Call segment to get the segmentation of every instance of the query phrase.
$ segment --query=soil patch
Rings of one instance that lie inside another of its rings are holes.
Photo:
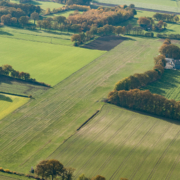
[[[100,37],[93,41],[83,46],[83,48],[93,49],[102,50],[109,51],[119,44],[123,42],[123,41],[128,39],[128,38],[120,36],[104,36]]]

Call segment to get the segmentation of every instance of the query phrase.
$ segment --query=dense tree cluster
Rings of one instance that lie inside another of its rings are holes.
[[[13,77],[14,78],[16,78],[26,80],[30,80],[31,78],[30,79],[30,74],[29,73],[21,72],[17,71],[12,68],[13,67],[7,64],[0,67],[0,74]]]
[[[34,21],[38,19],[39,18],[40,8],[41,7],[27,4],[18,4],[12,3],[5,1],[1,1],[0,4],[0,6],[2,6],[4,7],[0,9],[0,13],[1,21],[4,25],[18,26],[20,25],[24,26],[28,24],[30,16]]]
[[[157,34],[157,37],[160,38],[164,38],[175,39],[180,40],[180,34],[159,34],[161,33]]]
[[[153,19],[154,18],[148,17],[139,17],[138,21],[137,21],[140,26],[141,27],[146,30],[150,30],[149,29],[156,31],[161,31],[167,27],[167,23],[162,21],[163,20],[161,20],[156,23],[155,22]]]
[[[35,172],[37,175],[42,177],[43,178],[51,178],[52,180],[57,177],[61,177],[64,180],[72,180],[73,174],[73,172],[76,170],[72,168],[65,168],[62,163],[61,163],[57,160],[51,159],[53,160],[44,160],[39,163],[36,167]]]
[[[109,93],[108,97],[108,101],[113,104],[120,106],[142,111],[150,113],[157,115],[163,116],[169,118],[180,120],[180,102],[177,102],[173,100],[169,100],[162,96],[157,94],[153,94],[148,90],[143,91],[138,89],[132,89],[134,90],[124,91],[126,90],[116,91],[115,90]]]
[[[164,68],[166,64],[165,56],[161,55],[160,55],[155,58],[155,65],[153,69],[153,70],[146,71],[145,73],[137,73],[131,76],[125,78],[116,83],[115,86],[114,90],[118,91],[121,90],[127,90],[140,88],[148,84],[161,78],[161,77],[164,72]]]
[[[170,43],[170,40],[168,44],[167,41],[167,39],[160,48],[159,51],[161,54],[169,58],[178,59],[180,59],[180,49],[179,47],[175,45]]]
[[[133,13],[132,9],[122,9],[121,7],[117,6],[116,7],[110,8],[104,8],[92,9],[83,13],[84,14],[78,14],[71,16],[70,15],[67,19],[67,23],[70,24],[84,24],[87,26],[96,25],[97,27],[101,27],[107,24],[112,25],[116,25],[122,22],[134,17],[134,13]]]
[[[0,1],[0,6],[7,7],[9,7],[17,9],[24,11],[25,15],[30,16],[30,14],[34,13],[32,12],[37,12],[39,14],[41,10],[40,6],[36,6],[31,4],[18,4],[5,1]],[[3,11],[4,8],[3,7],[1,11]]]
[[[135,74],[118,82],[115,86],[114,90],[109,93],[108,98],[108,102],[109,102],[116,105],[125,107],[130,108],[135,110],[139,110],[157,115],[163,116],[169,118],[180,120],[180,103],[179,101],[177,102],[173,100],[169,100],[162,96],[161,95],[153,94],[148,90],[142,91],[139,88],[146,85],[151,82],[155,81],[161,77],[164,71],[165,63],[166,65],[165,56],[163,55],[159,55],[154,59],[155,65],[153,69],[142,74]],[[169,53],[172,57],[172,55],[176,56],[176,52],[178,53],[177,47],[174,47],[169,39],[166,39],[160,49],[161,54]]]
[[[158,21],[163,20],[161,21],[172,22],[178,22],[179,21],[179,17],[177,15],[171,14],[165,14],[157,13],[153,15],[153,18]]]

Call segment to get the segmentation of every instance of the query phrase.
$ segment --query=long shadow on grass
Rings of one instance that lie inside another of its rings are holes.
[[[0,100],[1,100],[9,102],[13,102],[11,98],[7,96],[0,94]]]
[[[165,71],[161,79],[155,82],[154,82],[143,88],[141,89],[143,90],[148,89],[152,92],[151,93],[161,94],[159,95],[165,95],[165,90],[168,89],[176,88],[178,83],[180,83],[177,79],[180,79],[180,71],[178,70],[165,70]]]
[[[3,31],[0,31],[0,35],[6,35],[13,36],[13,34]]]

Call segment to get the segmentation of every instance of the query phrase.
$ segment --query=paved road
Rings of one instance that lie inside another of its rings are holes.
[[[167,11],[158,10],[145,8],[135,7],[136,10],[148,11],[161,13],[174,14],[180,15],[180,13],[175,12]],[[110,7],[118,6],[118,4],[114,4],[100,3],[91,3],[92,5],[99,6],[112,6]]]

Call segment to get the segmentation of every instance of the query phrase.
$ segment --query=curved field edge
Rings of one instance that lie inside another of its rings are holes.
[[[30,73],[31,77],[35,79],[40,82],[44,82],[53,86],[69,76],[95,59],[105,53],[105,51],[91,50],[82,48],[59,45],[50,44],[28,41],[20,40],[9,38],[0,37],[1,42],[2,42],[0,46],[1,50],[1,65],[5,64],[9,64],[16,70]],[[9,49],[11,49],[11,53],[9,53]]]
[[[124,177],[135,180],[144,179],[167,179],[177,179],[172,177],[179,177],[179,170],[177,161],[180,157],[179,155],[180,135],[180,127],[178,122],[142,114],[114,106],[115,105],[106,104],[100,113],[84,127],[57,149],[49,158],[54,158],[60,160],[64,165],[69,166],[76,167],[75,176],[75,180],[80,174],[84,173],[90,177],[100,174],[104,176],[108,179],[119,179],[120,177]],[[171,169],[172,165],[174,169]]]
[[[157,49],[161,46],[161,42],[157,40],[145,38],[130,38],[117,46],[110,51],[104,54],[61,82],[35,99],[31,99],[28,103],[21,107],[14,113],[8,116],[1,121],[0,132],[1,139],[0,140],[1,147],[0,148],[0,160],[3,168],[10,169],[13,171],[28,173],[31,167],[36,165],[39,161],[48,157],[69,137],[75,132],[77,128],[96,112],[102,105],[101,99],[108,97],[107,95],[117,81],[134,73],[143,72],[153,67],[153,58],[157,53]]]
[[[6,116],[11,113],[15,110],[23,105],[29,101],[29,98],[20,97],[11,95],[4,94],[0,93],[0,120],[4,118]]]

